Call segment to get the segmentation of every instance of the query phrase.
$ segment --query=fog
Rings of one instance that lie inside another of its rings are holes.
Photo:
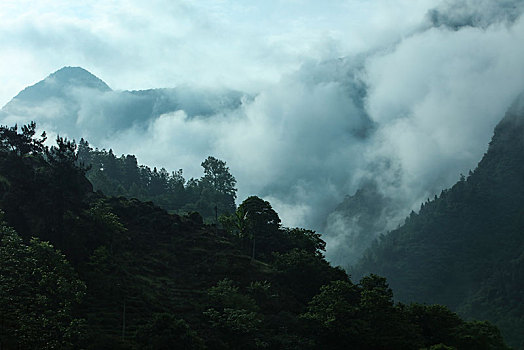
[[[136,1],[120,7],[94,1],[76,8],[60,2],[49,7],[43,3],[26,12],[14,5],[3,5],[11,15],[0,27],[2,67],[0,97],[5,104],[21,90],[64,65],[82,66],[107,83],[113,90],[107,91],[79,86],[66,89],[65,97],[47,98],[37,104],[14,103],[0,115],[2,124],[36,120],[41,128],[76,139],[84,136],[97,148],[112,148],[116,154],[134,153],[141,163],[173,170],[182,168],[186,177],[201,176],[200,162],[209,155],[225,160],[238,181],[239,201],[254,193],[270,201],[286,225],[312,228],[324,233],[328,244],[327,258],[342,266],[354,261],[375,236],[398,225],[408,213],[474,168],[486,150],[494,127],[517,95],[524,90],[524,22],[520,15],[524,9],[521,1],[375,1],[334,1],[329,5],[300,0],[237,4],[225,1],[179,2],[152,1],[147,7]],[[358,240],[362,226],[333,210],[346,197],[371,181],[387,205],[376,218],[375,231]],[[168,87],[153,98],[146,94],[121,90]]]

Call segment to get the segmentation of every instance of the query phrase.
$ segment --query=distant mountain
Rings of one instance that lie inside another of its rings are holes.
[[[120,131],[134,127],[146,128],[149,122],[163,114],[180,111],[188,118],[206,117],[237,109],[242,105],[242,99],[250,97],[240,92],[223,89],[200,89],[183,86],[179,87],[133,91],[114,91],[102,80],[80,67],[65,67],[53,73],[43,80],[23,90],[0,110],[0,123],[5,125],[26,124],[30,121],[36,121],[39,127],[51,132],[77,139],[86,138],[96,145],[99,140],[109,137],[116,131]]]
[[[489,319],[500,327],[509,343],[516,347],[524,348],[524,250],[524,94],[513,105],[496,128],[488,150],[474,172],[434,199],[423,204],[418,214],[412,213],[403,226],[386,235],[370,249],[352,271],[355,277],[372,271],[387,277],[399,300],[444,304],[468,317]]]
[[[328,249],[330,260],[333,264],[347,267],[356,263],[362,256],[365,250],[369,248],[376,237],[387,231],[394,217],[400,217],[400,209],[396,207],[396,202],[390,198],[381,193],[374,182],[366,182],[354,195],[346,196],[343,200],[328,217],[325,232],[325,238],[329,244]]]
[[[111,91],[108,85],[98,78],[84,69],[79,67],[65,67],[53,73],[43,80],[21,91],[12,101],[8,103],[6,107],[22,102],[29,103],[40,103],[50,98],[57,97],[66,97],[69,90],[76,88],[85,88],[97,90],[103,92]]]

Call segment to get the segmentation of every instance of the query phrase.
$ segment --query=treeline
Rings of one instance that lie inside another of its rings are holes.
[[[392,291],[384,278],[371,274],[354,284],[342,269],[332,267],[324,258],[325,243],[316,232],[304,229],[283,227],[277,214],[268,202],[254,196],[247,199],[230,215],[220,218],[224,229],[204,224],[199,214],[180,215],[170,214],[152,203],[121,197],[108,197],[93,191],[78,163],[78,154],[74,143],[59,138],[56,146],[47,148],[41,139],[34,139],[34,125],[17,132],[16,128],[0,127],[0,208],[5,212],[4,221],[0,220],[0,346],[4,349],[173,349],[342,349],[507,349],[497,328],[487,322],[466,322],[443,306],[394,303]]]
[[[487,152],[474,171],[463,177],[451,188],[423,204],[418,213],[411,213],[404,225],[384,236],[368,251],[352,272],[357,276],[373,272],[387,277],[392,284],[398,298],[403,301],[436,302],[446,305],[468,318],[488,319],[497,324],[510,344],[520,349],[524,348],[524,248],[524,144],[522,136],[524,132],[523,115],[509,113],[497,127]]]
[[[136,156],[130,155],[116,157],[111,149],[107,151],[104,149],[92,148],[87,141],[81,139],[78,145],[78,162],[87,169],[86,175],[96,191],[100,191],[109,196],[123,196],[129,198],[135,198],[145,201],[152,201],[157,205],[173,213],[180,213],[199,212],[208,221],[215,221],[216,216],[230,214],[235,211],[236,187],[236,179],[231,175],[225,162],[210,156],[200,164],[204,169],[204,175],[199,179],[192,178],[186,181],[182,169],[169,173],[164,167],[159,170],[143,165],[139,165]]]

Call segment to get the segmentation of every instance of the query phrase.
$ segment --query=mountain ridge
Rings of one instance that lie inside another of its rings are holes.
[[[16,95],[12,100],[21,100],[19,99],[41,101],[54,95],[57,95],[61,97],[65,96],[67,89],[75,88],[85,88],[98,90],[104,92],[112,90],[105,82],[82,67],[76,67],[66,66],[52,73],[42,80],[32,85],[25,88]],[[6,106],[10,103],[9,101]]]
[[[78,140],[84,138],[97,145],[111,137],[116,132],[135,128],[146,130],[152,121],[164,114],[179,112],[186,118],[205,118],[241,108],[244,99],[252,97],[238,90],[194,88],[186,86],[129,91],[125,90],[113,90],[102,80],[82,67],[64,67],[52,73],[42,80],[24,89],[0,109],[0,121],[6,124],[27,124],[33,121],[50,132]]]
[[[358,264],[352,268],[353,275],[358,276],[370,271],[386,276],[395,290],[398,300],[434,303],[440,303],[460,312],[465,317],[484,317],[499,325],[511,345],[522,348],[524,344],[524,337],[521,331],[524,327],[524,295],[520,292],[523,288],[524,265],[521,260],[524,255],[524,156],[524,100],[522,94],[512,105],[496,127],[487,151],[475,170],[434,199],[422,204],[419,213],[412,213],[402,226],[381,237],[365,254]]]

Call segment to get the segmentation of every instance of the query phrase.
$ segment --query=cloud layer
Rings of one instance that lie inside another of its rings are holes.
[[[0,76],[6,83],[0,90],[0,97],[6,101],[22,89],[63,65],[81,65],[115,88],[177,87],[179,95],[186,91],[184,106],[164,113],[150,114],[138,124],[113,118],[137,93],[77,91],[75,95],[74,119],[55,122],[72,107],[52,99],[41,107],[43,125],[76,138],[86,136],[98,147],[112,147],[116,153],[135,153],[141,162],[170,169],[183,168],[187,176],[201,176],[200,162],[210,154],[225,160],[238,181],[240,200],[254,193],[270,201],[288,226],[299,225],[327,231],[328,257],[343,265],[350,259],[340,251],[349,251],[359,228],[333,215],[327,216],[343,198],[373,180],[380,194],[397,204],[381,221],[384,229],[397,225],[401,218],[475,166],[486,149],[494,127],[518,93],[524,90],[524,24],[521,1],[440,1],[434,8],[435,1],[334,1],[327,5],[312,1],[231,2],[206,0],[198,3],[153,1],[145,8],[139,1],[128,1],[126,6],[113,6],[101,1],[92,1],[83,7],[57,2],[49,8],[36,2],[31,11],[20,11],[18,6],[5,4],[0,29],[2,66]],[[221,97],[230,89],[244,92],[234,96],[240,102],[233,108],[225,108]],[[204,100],[210,105],[209,113],[191,111]],[[1,123],[24,119],[21,115],[12,115]],[[114,131],[107,135],[109,122]]]

